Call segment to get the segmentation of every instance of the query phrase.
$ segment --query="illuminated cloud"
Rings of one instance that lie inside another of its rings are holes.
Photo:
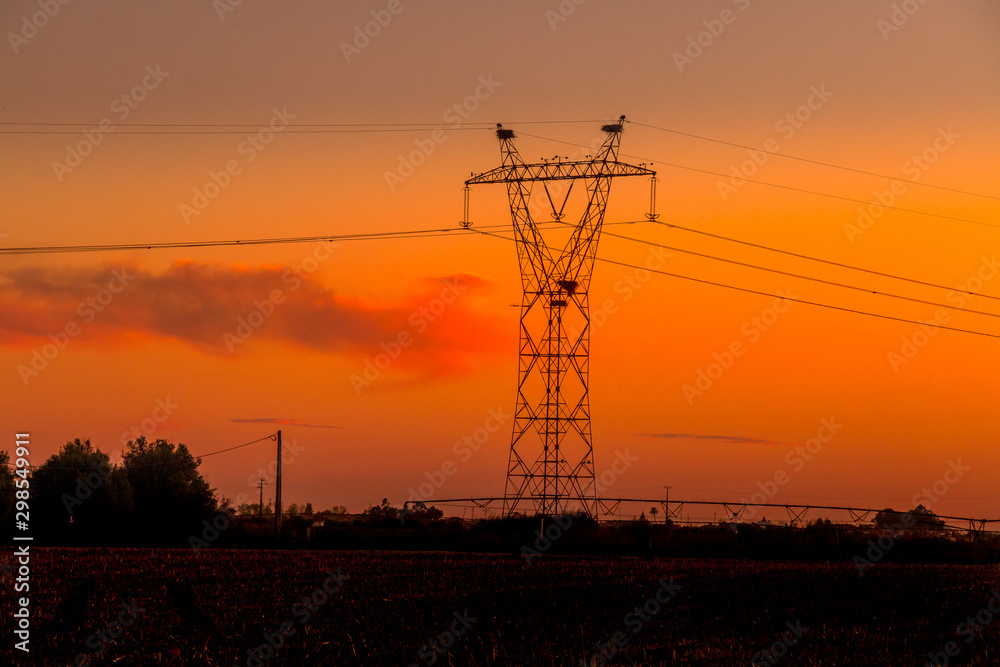
[[[782,445],[787,443],[761,439],[750,438],[739,436],[717,435],[689,434],[681,433],[640,433],[636,436],[669,439],[698,440],[740,444]]]
[[[177,260],[159,275],[138,267],[69,268],[49,266],[8,269],[0,274],[0,345],[32,348],[70,331],[80,345],[122,345],[146,338],[178,340],[209,354],[236,357],[252,353],[263,343],[280,343],[363,360],[375,357],[405,334],[411,340],[394,364],[419,376],[447,376],[472,370],[498,341],[498,327],[492,316],[475,311],[476,298],[487,293],[491,285],[480,277],[464,274],[415,281],[409,294],[391,301],[374,302],[341,295],[314,276],[302,275],[283,265],[251,267]]]

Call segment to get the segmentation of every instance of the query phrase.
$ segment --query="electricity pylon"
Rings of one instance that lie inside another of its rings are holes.
[[[462,225],[468,228],[468,195],[471,184],[506,183],[523,286],[520,318],[518,385],[504,501],[504,516],[509,516],[533,502],[536,513],[552,515],[576,509],[597,516],[597,498],[588,387],[590,322],[588,292],[612,178],[626,176],[655,176],[654,170],[619,162],[618,153],[625,116],[601,128],[607,135],[598,153],[587,160],[524,163],[514,145],[515,133],[499,124],[496,134],[500,142],[502,166],[466,180],[466,219]],[[533,184],[541,181],[555,218],[561,222],[569,191],[558,212],[546,182],[560,180],[582,180],[587,187],[587,205],[579,222],[575,224],[562,251],[549,248],[528,208]]]

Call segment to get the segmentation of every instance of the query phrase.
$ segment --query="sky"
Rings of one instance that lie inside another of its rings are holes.
[[[54,3],[12,0],[0,6],[1,249],[53,245],[154,243],[448,230],[448,234],[419,238],[0,256],[0,423],[10,446],[16,432],[30,432],[36,465],[77,436],[115,454],[135,434],[185,443],[194,454],[214,452],[281,432],[287,449],[282,500],[359,511],[386,498],[398,505],[431,483],[434,498],[503,495],[514,403],[520,281],[513,243],[462,229],[464,179],[500,164],[495,122],[514,130],[524,160],[585,155],[602,137],[600,125],[626,115],[619,159],[657,170],[659,224],[643,222],[649,209],[649,182],[642,177],[614,180],[599,257],[592,284],[591,398],[596,466],[610,496],[678,499],[770,502],[908,508],[920,503],[940,514],[1000,518],[995,379],[1000,371],[1000,267],[997,263],[1000,217],[1000,52],[998,3],[724,0],[660,3],[565,2],[425,3],[410,0],[340,3],[132,2]],[[274,443],[267,440],[203,460],[202,471],[222,497],[257,499],[257,480],[274,458]],[[483,184],[471,190],[472,229],[511,225],[505,188]],[[582,213],[579,190],[567,200],[570,219]]]

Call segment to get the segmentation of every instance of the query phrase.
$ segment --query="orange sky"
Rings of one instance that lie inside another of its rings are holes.
[[[995,39],[1000,10],[995,2],[928,3],[904,20],[891,3],[682,2],[649,9],[591,0],[562,17],[558,2],[484,4],[302,3],[291,9],[243,3],[219,15],[210,2],[157,8],[122,2],[64,5],[36,31],[25,27],[39,5],[20,0],[0,7],[7,43],[0,51],[0,123],[87,123],[68,134],[4,134],[1,139],[2,246],[204,240],[458,227],[465,178],[500,164],[492,122],[516,129],[525,160],[567,154],[599,137],[600,121],[627,114],[621,159],[655,164],[660,180],[658,211],[667,222],[826,259],[955,287],[989,276],[961,306],[1000,314],[1000,281],[990,282],[1000,231],[999,200],[898,182],[894,205],[949,218],[890,211],[857,229],[858,203],[747,182],[720,196],[723,175],[750,159],[744,149],[644,127],[640,123],[960,190],[1000,196],[996,155],[1000,154],[1000,48]],[[460,455],[453,446],[486,424],[491,412],[513,410],[520,283],[512,244],[472,234],[409,240],[33,256],[0,258],[0,358],[3,432],[32,432],[37,464],[68,439],[81,436],[112,452],[132,426],[206,452],[253,440],[278,428],[302,450],[285,469],[284,500],[362,509],[386,496],[396,504],[449,460],[457,465],[436,496],[502,495],[510,434],[509,421],[472,454]],[[593,332],[591,389],[597,469],[606,470],[620,450],[638,460],[606,493],[659,497],[667,483],[674,498],[746,499],[779,470],[790,476],[773,501],[904,507],[957,461],[970,469],[930,506],[940,513],[1000,517],[995,380],[1000,370],[1000,340],[883,320],[796,303],[772,320],[773,298],[739,292],[598,263],[591,292],[592,310],[613,304]],[[673,252],[663,270],[755,290],[925,322],[939,309]],[[956,294],[768,253],[660,225],[608,226],[605,231],[819,278],[958,306]],[[893,180],[770,156],[753,170],[757,180],[872,202]],[[205,459],[202,470],[222,495],[257,494],[249,479],[274,453],[264,444]],[[447,131],[277,134],[257,148],[247,141],[262,126],[435,122]],[[613,184],[607,222],[642,219],[649,196],[644,179],[620,179]],[[472,191],[472,217],[477,226],[510,223],[504,188],[481,186]],[[226,135],[127,135],[129,124],[241,124]],[[651,246],[605,235],[600,256],[641,266],[657,258]],[[350,381],[402,332],[414,340],[369,386]],[[80,329],[36,377],[17,370],[68,326]],[[283,300],[244,343],[231,335],[276,289]],[[815,436],[824,419],[840,424],[834,437],[800,467],[794,447]],[[743,353],[700,395],[686,390],[736,343]],[[106,119],[116,127],[68,171],[67,152]],[[991,316],[946,310],[949,326],[1000,334]],[[412,175],[398,179],[401,158],[422,146],[433,148]],[[450,288],[457,297],[434,322],[418,313]],[[389,20],[363,48],[347,46],[374,16]],[[197,209],[213,172],[224,187]],[[118,271],[109,303],[92,305]],[[921,346],[903,364],[904,337]],[[926,151],[934,160],[924,168],[912,160]],[[2,125],[4,132],[45,127]]]

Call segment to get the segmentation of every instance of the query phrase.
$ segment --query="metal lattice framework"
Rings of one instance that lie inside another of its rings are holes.
[[[506,183],[524,292],[521,301],[518,384],[503,511],[508,516],[534,503],[534,511],[550,515],[579,509],[594,517],[598,513],[588,388],[590,322],[588,293],[612,178],[626,176],[655,176],[654,170],[619,162],[618,153],[625,116],[616,123],[602,126],[607,136],[597,154],[587,161],[558,161],[524,164],[514,144],[515,133],[498,125],[502,166],[466,180],[466,189],[475,184]],[[562,220],[562,210],[556,211],[546,181],[584,179],[587,190],[587,205],[579,222],[572,226],[571,236],[558,256],[546,243],[528,208],[533,184],[542,181],[555,219]]]

